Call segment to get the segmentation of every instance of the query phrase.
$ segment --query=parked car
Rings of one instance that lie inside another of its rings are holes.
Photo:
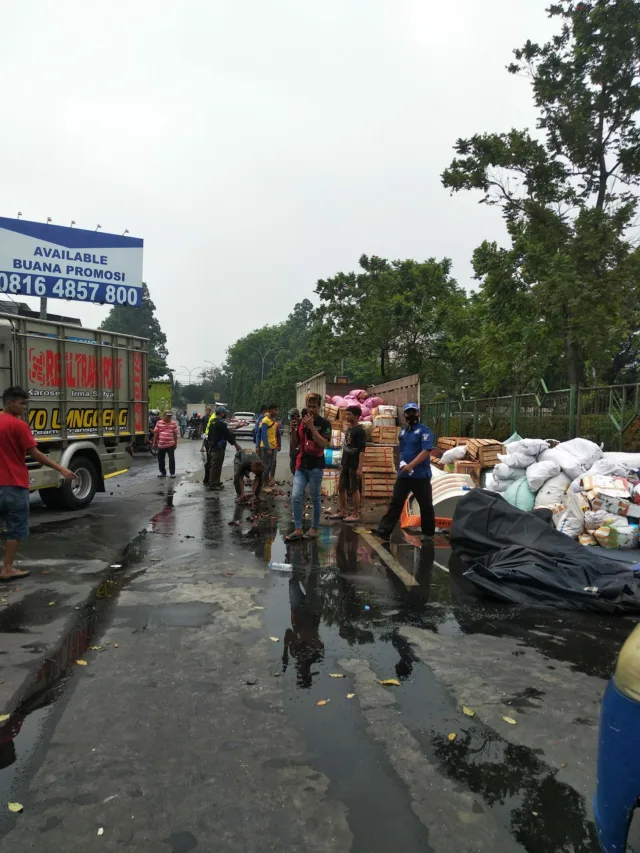
[[[253,440],[256,415],[250,412],[235,412],[229,422],[229,427],[234,433],[237,438],[249,438]]]

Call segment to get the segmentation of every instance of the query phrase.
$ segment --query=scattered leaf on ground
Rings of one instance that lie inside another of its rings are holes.
[[[457,735],[455,732],[451,732],[453,733],[448,734],[448,740],[451,742],[455,741]]]
[[[385,679],[380,681],[379,683],[384,686],[400,686],[400,682],[396,679],[390,678],[392,679]]]
[[[347,695],[347,699],[351,699],[355,697],[356,694],[354,693],[350,693],[348,694]]]
[[[4,722],[10,718],[10,714],[4,714],[0,715],[0,722]]]
[[[324,700],[320,700],[315,704],[318,706],[325,706],[331,700],[325,699]]]
[[[56,602],[54,601],[50,601],[49,604],[49,606],[51,606],[55,605]]]
[[[119,644],[118,643],[114,643],[114,648],[119,648]]]
[[[15,813],[19,813],[23,811],[23,807],[22,804],[15,802],[9,802],[8,805],[8,810],[11,812]]]
[[[78,659],[77,661],[76,659],[76,664],[82,666],[87,666],[87,662],[86,660]]]
[[[516,720],[510,717],[505,716],[504,715],[502,719],[506,722],[511,725],[516,725]]]
[[[566,762],[560,764],[561,767],[564,768],[568,766],[568,763]]]
[[[279,638],[274,636],[270,636],[269,639],[273,642],[279,642]]]
[[[95,646],[91,646],[90,645],[89,650],[101,650],[104,648],[101,646],[96,645]]]
[[[255,606],[251,609],[256,610],[263,610],[266,609],[262,606]]]
[[[475,715],[475,711],[469,707],[464,705],[463,704],[462,709],[462,710],[464,714],[470,717],[474,717]]]
[[[329,677],[336,678],[344,678],[345,676],[344,674],[340,673],[329,673]]]

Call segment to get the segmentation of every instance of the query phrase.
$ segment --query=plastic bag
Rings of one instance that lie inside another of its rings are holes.
[[[528,512],[533,511],[535,504],[535,497],[528,485],[526,477],[524,477],[512,483],[504,494],[505,500],[513,506],[521,510]]]
[[[531,489],[534,493],[538,492],[547,481],[561,473],[560,465],[553,461],[540,462],[535,462],[526,469],[526,474],[527,480]]]
[[[584,505],[577,494],[569,492],[566,499],[566,507],[565,511],[554,516],[554,522],[558,531],[575,539],[583,533],[585,529],[585,517],[583,509]]]
[[[629,523],[627,518],[622,516],[617,516],[605,510],[588,510],[584,512],[585,522],[585,530],[592,531],[604,526],[617,527],[628,527]]]
[[[509,445],[515,442],[517,442],[522,441],[522,437],[516,432],[514,432],[510,437],[503,442],[503,445]]]
[[[564,473],[560,473],[546,482],[537,493],[535,503],[536,507],[543,506],[551,506],[565,502],[566,493],[571,481]]]
[[[452,464],[456,461],[461,460],[466,456],[467,450],[467,445],[459,445],[444,452],[441,458],[441,461],[443,465]]]

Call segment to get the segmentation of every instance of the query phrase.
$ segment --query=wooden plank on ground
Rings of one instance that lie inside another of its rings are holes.
[[[383,546],[369,531],[361,527],[356,527],[355,532],[361,536],[373,549],[380,557],[390,570],[394,572],[399,579],[408,587],[418,586],[418,582]]]

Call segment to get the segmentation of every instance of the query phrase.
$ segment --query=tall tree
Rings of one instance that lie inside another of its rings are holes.
[[[168,356],[167,339],[155,314],[156,308],[151,298],[147,284],[142,283],[142,299],[141,306],[137,308],[126,306],[113,306],[100,327],[105,330],[148,338],[150,342],[149,357],[149,378],[155,378],[168,373],[167,360]]]
[[[474,255],[474,269],[483,286],[482,306],[485,314],[504,315],[499,327],[503,340],[494,379],[505,379],[506,357],[513,363],[519,344],[543,356],[547,369],[559,370],[571,384],[579,383],[593,363],[604,369],[637,322],[636,290],[639,256],[629,239],[638,203],[635,189],[640,182],[640,134],[635,120],[640,106],[640,4],[635,0],[598,0],[590,4],[561,0],[548,7],[549,17],[560,19],[559,33],[543,46],[530,42],[514,51],[515,59],[507,71],[529,77],[539,115],[535,137],[525,130],[476,135],[456,142],[457,156],[441,178],[452,191],[475,190],[483,194],[482,202],[501,207],[511,241],[508,251],[486,242]],[[523,327],[518,311],[532,320]],[[517,385],[517,366],[509,379]],[[497,330],[494,322],[487,331],[493,335]],[[510,304],[515,309],[505,318]]]

